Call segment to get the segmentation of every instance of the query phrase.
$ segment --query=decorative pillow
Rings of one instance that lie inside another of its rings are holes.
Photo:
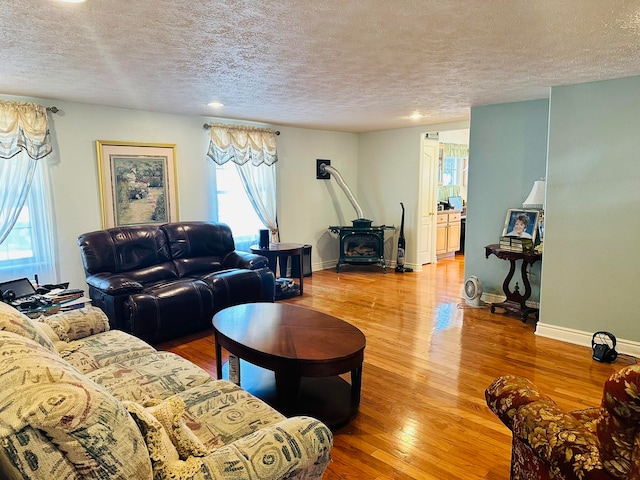
[[[40,316],[39,321],[47,324],[55,331],[60,340],[67,342],[87,337],[95,334],[104,332],[110,329],[108,318],[102,310],[96,307],[91,306],[46,316]]]
[[[122,402],[136,422],[146,442],[153,469],[154,479],[186,480],[195,476],[202,468],[202,460],[194,456],[189,456],[182,460],[167,431],[160,421],[146,408],[134,402],[128,401]]]
[[[13,307],[3,302],[0,302],[0,330],[12,332],[27,338],[33,340],[51,352],[57,352],[55,347],[45,332],[39,326],[38,322],[31,319]]]
[[[181,459],[183,460],[191,456],[199,457],[208,455],[211,452],[186,424],[182,418],[185,408],[185,404],[182,398],[178,397],[172,397],[162,401],[153,400],[145,403],[147,409],[164,427],[177,450]]]
[[[65,341],[61,340],[51,326],[45,323],[40,321],[41,322],[37,322],[37,328],[47,336],[54,346],[59,353],[67,349],[69,344]]]

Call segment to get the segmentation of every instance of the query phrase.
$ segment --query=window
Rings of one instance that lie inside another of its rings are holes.
[[[444,157],[443,161],[442,184],[444,186],[458,185],[462,186],[466,186],[466,169],[467,159],[462,157]]]
[[[31,188],[26,201],[13,228],[5,240],[0,245],[0,282],[24,277],[31,278],[38,274],[40,283],[57,283],[57,276],[55,269],[54,245],[51,224],[52,212],[49,206],[51,202],[49,197],[47,164],[47,160],[38,160]]]
[[[236,248],[242,251],[250,251],[250,246],[258,243],[259,230],[266,228],[258,217],[245,190],[235,164],[229,161],[222,165],[216,165],[217,202],[218,206],[218,221],[229,225],[232,231]]]
[[[32,240],[29,211],[33,209],[31,205],[27,204],[23,208],[13,228],[5,240],[0,247],[0,262],[6,264],[9,262],[18,262],[24,259],[34,257],[34,246]]]
[[[457,176],[457,157],[445,157],[443,163],[443,172],[442,185],[446,186],[459,184],[456,182]]]
[[[215,204],[217,205],[216,214],[217,220],[228,224],[231,228],[236,246],[240,250],[248,250],[252,243],[257,243],[258,232],[266,225],[273,231],[277,231],[276,192],[276,175],[275,164],[278,160],[276,148],[276,136],[280,133],[271,129],[215,124],[209,124],[211,139],[207,155],[217,165],[216,172]]]

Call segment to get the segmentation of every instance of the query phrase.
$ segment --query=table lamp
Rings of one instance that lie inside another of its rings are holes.
[[[528,196],[524,201],[522,205],[524,209],[536,209],[543,210],[545,203],[545,179],[544,178],[534,182],[534,184]]]
[[[537,228],[539,232],[539,241],[542,242],[544,235],[544,218],[545,196],[545,189],[546,185],[544,177],[542,179],[535,181],[533,186],[528,196],[522,204],[524,209],[536,209],[540,210]],[[542,249],[541,244],[539,250]]]

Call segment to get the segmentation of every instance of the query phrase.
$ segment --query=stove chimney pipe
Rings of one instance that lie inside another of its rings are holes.
[[[333,167],[324,163],[320,163],[320,171],[324,174],[325,172],[334,174],[336,181],[342,189],[350,202],[356,211],[358,219],[364,219],[362,210],[354,196],[342,177],[338,171]]]

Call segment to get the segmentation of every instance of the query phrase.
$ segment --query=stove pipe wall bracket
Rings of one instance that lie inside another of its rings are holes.
[[[361,208],[350,189],[340,174],[335,168],[330,166],[330,160],[321,160],[317,159],[317,174],[316,178],[321,179],[329,179],[332,172],[334,174],[334,178],[338,184],[342,189],[350,202],[356,211],[357,217],[359,219],[364,219],[362,208]]]

